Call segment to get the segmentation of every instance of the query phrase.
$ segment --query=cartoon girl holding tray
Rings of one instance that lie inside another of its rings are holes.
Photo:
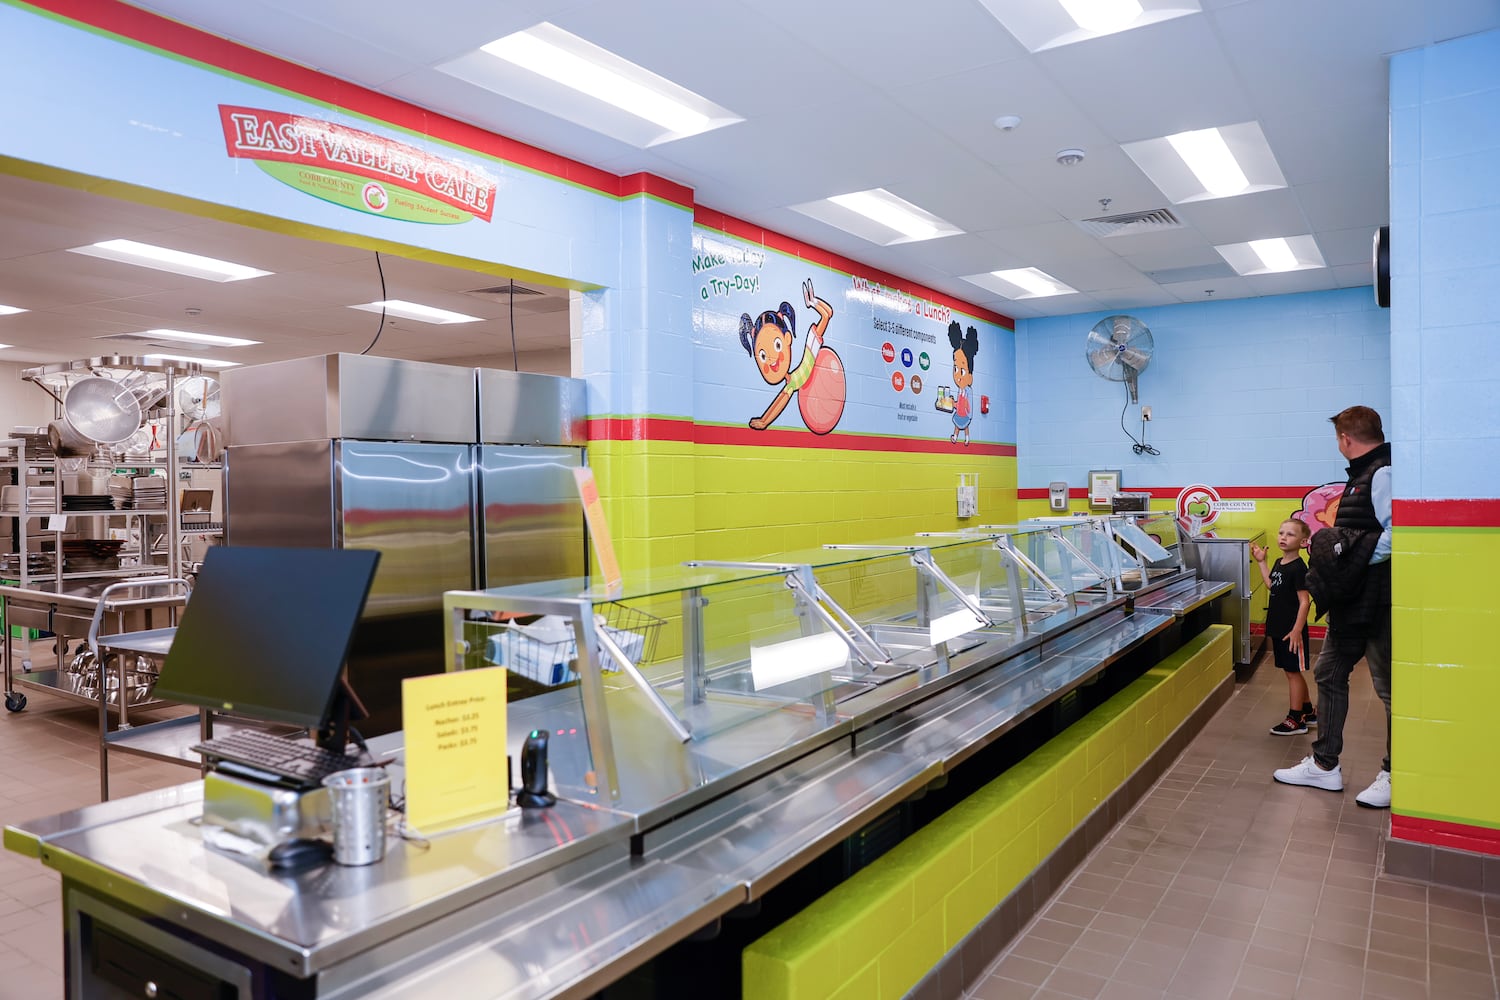
[[[749,421],[750,429],[765,430],[780,416],[793,394],[797,395],[800,414],[808,429],[819,435],[827,434],[838,424],[845,403],[846,379],[841,361],[833,349],[823,346],[823,335],[834,310],[827,302],[815,296],[811,279],[803,282],[805,306],[816,311],[819,318],[807,332],[807,339],[801,359],[795,368],[791,367],[793,341],[795,337],[795,311],[789,302],[783,301],[777,311],[764,311],[754,320],[748,313],[741,314],[740,339],[767,384],[783,386],[762,415]]]
[[[968,446],[970,438],[970,427],[973,415],[970,387],[973,383],[973,363],[978,350],[978,332],[973,326],[969,327],[966,334],[958,322],[950,322],[948,333],[953,352],[954,382],[957,390],[952,409],[954,428],[949,440],[956,444],[962,432],[964,445]]]

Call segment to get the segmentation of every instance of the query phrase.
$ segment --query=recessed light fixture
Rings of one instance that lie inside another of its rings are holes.
[[[4,344],[0,344],[0,349],[7,349],[13,346],[14,345]]]
[[[124,239],[117,239],[69,249],[70,252],[137,265],[203,279],[223,282],[243,280],[267,275],[271,272],[213,258]]]
[[[145,360],[157,362],[178,362],[188,364],[195,364],[208,369],[220,369],[239,366],[240,362],[226,361],[215,359],[158,353],[151,353],[144,355]]]
[[[262,342],[254,340],[224,336],[166,329],[152,329],[141,332],[145,336],[155,339],[223,347],[237,347],[255,345]]]
[[[1011,300],[1016,300],[1076,293],[1075,289],[1036,267],[998,270],[981,274],[965,276],[965,280]]]
[[[1056,0],[980,0],[984,7],[1032,53],[1059,47],[1199,12],[1202,8],[1198,0]]]
[[[399,299],[393,299],[349,306],[354,309],[377,313],[383,312],[389,315],[431,324],[450,324],[480,322],[482,318]]]
[[[831,196],[821,201],[792,206],[794,210],[874,243],[888,245],[925,240],[962,233],[958,227],[882,188]]]
[[[1248,194],[1285,187],[1286,181],[1258,123],[1252,122],[1187,131],[1160,138],[1122,144],[1122,148],[1173,204]]]
[[[1179,133],[1165,137],[1167,141],[1182,159],[1208,192],[1219,197],[1232,196],[1243,192],[1249,185],[1248,179],[1226,144],[1218,128],[1210,128]]]
[[[553,24],[544,22],[527,29],[507,35],[439,66],[439,71],[642,148],[700,133],[740,121],[740,117],[696,93]]]
[[[1240,243],[1214,247],[1239,275],[1259,275],[1325,267],[1326,263],[1312,235],[1270,238]]]
[[[1065,11],[1079,27],[1100,34],[1116,32],[1128,26],[1143,13],[1143,7],[1135,0],[1058,0]]]
[[[24,308],[0,304],[0,315],[13,315],[28,312]]]

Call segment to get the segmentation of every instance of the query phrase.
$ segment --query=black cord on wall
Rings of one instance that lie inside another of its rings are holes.
[[[1120,419],[1121,429],[1132,442],[1132,451],[1138,455],[1144,454],[1156,456],[1160,455],[1160,451],[1145,442],[1144,425],[1142,438],[1138,440],[1127,429],[1124,421],[1125,413],[1130,403],[1130,393],[1129,384],[1125,382],[1125,402],[1122,408]]]

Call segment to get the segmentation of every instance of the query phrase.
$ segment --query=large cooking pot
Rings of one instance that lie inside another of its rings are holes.
[[[131,388],[106,377],[92,376],[80,380],[68,388],[63,400],[64,420],[78,433],[93,441],[111,444],[122,442],[131,437],[141,425],[142,415],[140,401]]]
[[[59,457],[89,456],[93,453],[96,447],[96,442],[82,435],[63,418],[49,422],[47,433],[49,444],[54,454]]]

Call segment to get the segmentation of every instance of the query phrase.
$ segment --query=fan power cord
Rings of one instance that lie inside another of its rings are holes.
[[[1125,400],[1120,417],[1120,425],[1122,430],[1132,442],[1132,450],[1134,454],[1158,456],[1162,453],[1158,449],[1146,443],[1144,439],[1144,426],[1142,438],[1138,440],[1129,431],[1125,424],[1125,414],[1130,404],[1129,384],[1125,384]]]

